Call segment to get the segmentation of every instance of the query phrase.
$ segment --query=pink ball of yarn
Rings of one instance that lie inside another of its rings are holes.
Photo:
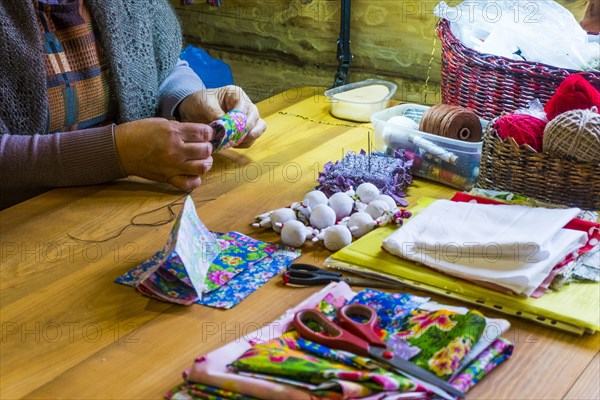
[[[503,140],[512,137],[518,145],[523,145],[527,144],[537,152],[541,152],[543,148],[543,136],[545,127],[547,122],[538,118],[524,114],[507,114],[497,119],[494,125],[499,137]]]

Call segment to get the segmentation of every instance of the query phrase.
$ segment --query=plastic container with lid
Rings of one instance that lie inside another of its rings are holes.
[[[395,93],[397,89],[397,85],[391,82],[377,79],[368,79],[360,82],[352,83],[327,90],[325,94],[331,102],[330,113],[335,117],[342,119],[360,122],[369,122],[372,114],[382,110],[389,106],[389,101]]]
[[[482,142],[468,142],[431,134],[418,130],[420,120],[429,107],[416,104],[403,104],[374,113],[371,118],[374,128],[374,149],[387,154],[392,154],[395,150],[404,149],[408,155],[414,157],[412,173],[417,176],[445,184],[461,190],[470,190],[474,185],[478,176],[481,154]],[[401,124],[395,123],[392,117],[406,117]],[[480,119],[484,132],[489,121]],[[412,125],[409,120],[414,121]]]

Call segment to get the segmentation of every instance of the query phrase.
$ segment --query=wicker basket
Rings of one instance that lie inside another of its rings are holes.
[[[588,210],[600,210],[600,163],[579,163],[558,158],[545,153],[536,153],[518,145],[513,141],[502,142],[491,124],[484,134],[480,170],[476,186],[481,188],[508,191],[520,194],[545,202],[559,205],[579,207]]]
[[[501,115],[502,112],[511,112],[519,108],[526,108],[531,100],[538,98],[544,105],[555,92],[559,84],[570,74],[581,73],[595,87],[600,90],[600,72],[584,72],[554,67],[546,64],[531,62],[521,62],[502,57],[480,53],[464,46],[453,34],[448,20],[442,18],[437,26],[437,32],[442,44],[442,102],[446,104],[459,105],[472,110],[484,119],[490,120]]]

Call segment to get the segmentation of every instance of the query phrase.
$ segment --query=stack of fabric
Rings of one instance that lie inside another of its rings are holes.
[[[388,350],[447,381],[460,391],[466,392],[511,355],[514,346],[500,335],[509,328],[508,321],[486,318],[476,311],[433,303],[427,298],[400,293],[391,294],[368,289],[356,294],[344,283],[334,283],[288,312],[281,318],[268,326],[196,359],[192,369],[183,373],[186,381],[167,394],[167,399],[222,398],[246,399],[251,398],[338,399],[361,398],[379,399],[396,398],[402,392],[402,398],[426,398],[432,394],[427,389],[406,377],[383,368],[367,358],[319,345],[300,337],[291,324],[295,312],[309,308],[316,308],[333,320],[339,308],[346,304],[365,304],[377,311],[381,337],[386,343]]]
[[[592,249],[598,242],[598,230],[595,223],[578,223],[576,217],[582,211],[576,208],[558,209],[502,204],[482,204],[473,198],[462,195],[452,201],[442,200],[436,201],[383,241],[383,248],[392,254],[420,263],[449,275],[455,276],[523,296],[531,296],[538,292],[556,268]]]

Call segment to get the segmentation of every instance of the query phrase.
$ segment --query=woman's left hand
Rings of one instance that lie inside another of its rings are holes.
[[[249,132],[242,143],[236,147],[245,148],[250,147],[263,133],[267,127],[266,122],[260,117],[257,106],[252,102],[242,88],[232,85],[222,87],[213,89],[204,89],[196,92],[186,97],[180,104],[178,110],[181,122],[196,122],[209,124],[211,122],[222,117],[229,111],[235,109],[244,112],[247,116],[247,125]]]

